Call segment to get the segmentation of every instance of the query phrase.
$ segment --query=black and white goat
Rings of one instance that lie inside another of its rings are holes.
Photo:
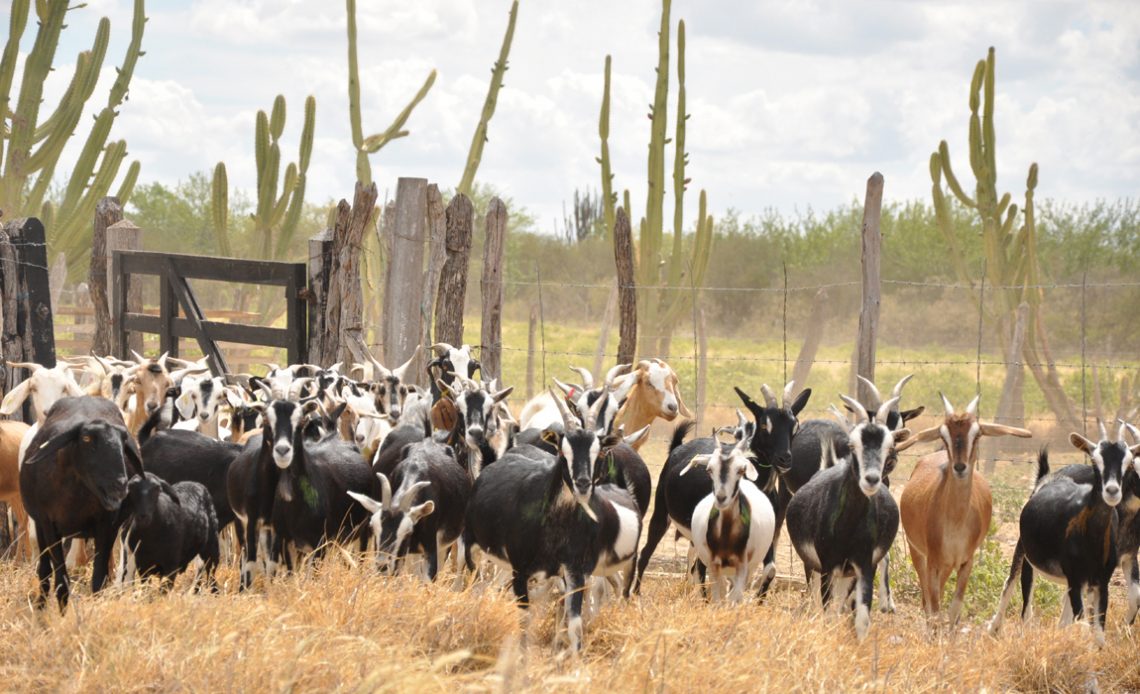
[[[601,445],[595,430],[582,426],[567,412],[556,458],[532,448],[530,455],[509,451],[476,479],[467,516],[466,538],[497,559],[510,564],[513,573],[512,586],[521,607],[529,606],[528,580],[532,577],[562,576],[566,588],[566,624],[571,650],[581,649],[583,633],[581,616],[586,579],[592,575],[603,575],[621,569],[631,571],[636,558],[640,521],[636,503],[628,491],[611,485],[594,485],[592,474]]]
[[[31,441],[19,474],[21,496],[28,515],[35,524],[39,555],[37,572],[40,590],[35,602],[39,608],[44,605],[54,575],[56,597],[61,609],[65,609],[70,593],[62,540],[70,537],[93,538],[95,542],[91,591],[98,592],[106,582],[111,551],[120,523],[120,506],[126,495],[129,476],[142,473],[142,460],[134,439],[130,436],[120,411],[110,400],[92,396],[60,398],[47,412],[45,420]]]
[[[434,357],[427,365],[433,403],[438,402],[444,393],[440,386],[440,382],[445,386],[450,386],[457,375],[473,380],[476,371],[481,370],[481,363],[472,356],[472,345],[464,344],[457,348],[447,343],[440,342],[430,346]]]
[[[376,473],[381,485],[381,500],[352,491],[347,492],[371,514],[371,533],[377,540],[377,562],[393,573],[409,553],[422,553],[425,560],[426,576],[430,582],[436,578],[440,558],[454,548],[456,558],[463,555],[462,545],[454,547],[460,541],[471,490],[471,478],[457,462],[452,448],[429,440],[404,447],[402,460],[395,467],[391,479],[381,473]]]
[[[897,403],[897,398],[890,398],[872,416],[854,399],[840,395],[857,417],[857,424],[849,433],[851,455],[835,465],[819,472],[803,485],[790,501],[787,510],[787,526],[792,543],[804,564],[813,585],[818,581],[821,600],[825,607],[834,595],[840,605],[846,602],[848,579],[855,578],[855,629],[859,641],[865,637],[870,624],[870,612],[876,567],[889,550],[899,528],[899,509],[882,480],[890,471],[894,445],[906,440],[911,434],[906,428],[893,432],[886,424],[888,414]]]
[[[214,511],[214,503],[206,487],[196,482],[185,481],[172,484],[149,471],[129,479],[127,486],[127,498],[122,502],[123,526],[119,571],[119,581],[132,580],[136,571],[139,576],[159,575],[162,579],[164,589],[169,589],[177,575],[183,571],[197,558],[203,561],[202,572],[194,578],[203,578],[208,587],[216,591],[214,573],[220,558],[218,521]]]
[[[696,505],[713,490],[712,478],[703,470],[682,476],[681,472],[696,455],[712,454],[718,444],[714,438],[699,438],[684,444],[684,438],[692,428],[692,423],[684,423],[675,430],[670,446],[668,457],[658,479],[653,513],[649,523],[646,544],[641,553],[638,568],[638,584],[653,553],[672,522],[686,539],[692,540],[690,525]],[[793,399],[794,382],[789,382],[784,389],[783,404],[778,403],[774,394],[766,384],[761,387],[767,405],[762,407],[737,387],[736,392],[753,417],[753,422],[742,421],[739,427],[743,436],[746,427],[750,432],[749,456],[758,473],[757,486],[773,499],[776,480],[775,469],[786,468],[790,465],[794,436],[799,428],[797,416],[807,404],[812,390],[806,389]],[[765,561],[761,594],[765,593],[775,575],[775,542],[774,538]],[[703,569],[699,566],[694,567],[695,551],[691,551],[688,566],[700,573]]]
[[[633,383],[632,379],[619,378],[630,370],[632,364],[619,364],[608,371],[601,385],[596,386],[593,375],[587,369],[580,367],[569,367],[580,374],[582,384],[567,384],[555,378],[554,382],[563,393],[562,398],[579,417],[593,406],[602,394],[603,389],[607,390],[606,403],[601,411],[601,419],[598,427],[604,433],[610,433],[615,418],[625,397]],[[561,397],[554,391],[545,391],[531,399],[524,405],[519,417],[520,431],[561,430],[562,422],[560,411],[555,405],[555,398]]]
[[[1050,476],[1046,450],[1039,453],[1036,485],[1020,515],[1020,535],[996,614],[988,625],[991,632],[999,630],[1016,580],[1020,571],[1023,602],[1022,618],[1029,616],[1036,570],[1047,578],[1065,584],[1067,594],[1061,619],[1062,627],[1085,616],[1084,591],[1090,594],[1090,617],[1098,644],[1104,644],[1104,629],[1110,579],[1118,563],[1118,518],[1116,510],[1123,496],[1122,482],[1127,468],[1134,465],[1140,446],[1129,447],[1123,440],[1126,426],[1122,423],[1114,441],[1101,423],[1101,440],[1095,443],[1074,432],[1070,434],[1070,443],[1091,458],[1091,474],[1078,469],[1090,466],[1069,466]]]
[[[467,378],[458,377],[447,386],[454,402],[457,416],[455,425],[447,441],[456,449],[457,460],[470,472],[472,478],[477,478],[484,467],[494,462],[507,449],[509,437],[501,419],[500,404],[513,392],[513,386],[494,392]]]
[[[759,476],[749,457],[750,438],[741,435],[732,443],[719,443],[711,454],[695,455],[679,475],[684,475],[694,466],[704,467],[713,481],[713,491],[696,505],[691,522],[692,540],[698,559],[707,567],[712,587],[711,594],[714,601],[724,600],[725,578],[731,576],[733,587],[728,600],[738,603],[744,599],[744,589],[767,554],[772,542],[775,525],[775,516],[771,501],[754,483]]]
[[[853,425],[842,411],[834,410],[837,419],[814,419],[803,422],[793,442],[791,464],[787,469],[780,469],[778,494],[776,502],[776,536],[778,537],[784,522],[788,504],[795,493],[821,470],[829,468],[851,456],[851,443],[847,435]],[[899,406],[903,389],[913,376],[908,374],[896,383],[888,400],[896,403],[889,409],[884,423],[892,432],[906,427],[906,422],[920,415],[925,410],[923,406],[903,411]],[[889,557],[884,557],[877,575],[881,611],[894,612],[894,605],[889,586]],[[877,387],[865,377],[858,376],[870,395],[870,401],[862,404],[868,412],[878,412],[884,401]],[[890,484],[889,474],[884,474],[883,483],[889,490]]]

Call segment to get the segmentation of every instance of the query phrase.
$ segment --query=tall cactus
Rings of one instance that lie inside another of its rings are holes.
[[[659,47],[655,96],[650,112],[651,128],[648,157],[648,182],[646,215],[642,218],[639,237],[637,280],[642,287],[643,319],[638,322],[645,327],[647,338],[639,340],[639,347],[646,356],[660,355],[668,350],[673,326],[691,304],[693,288],[702,285],[707,267],[713,227],[711,218],[706,213],[708,196],[701,190],[700,214],[694,238],[687,256],[684,239],[684,196],[689,180],[684,172],[689,158],[685,150],[687,113],[685,74],[685,26],[683,20],[677,24],[677,65],[678,87],[677,112],[674,139],[667,139],[667,109],[669,84],[670,0],[663,0],[659,39]],[[664,257],[664,209],[666,185],[665,169],[666,147],[671,141],[674,147],[673,180],[673,236],[668,258]]]
[[[286,122],[286,102],[283,95],[277,95],[269,115],[262,109],[256,114],[254,144],[257,190],[257,203],[252,217],[254,234],[260,245],[259,249],[260,257],[267,259],[280,259],[284,256],[294,236],[303,210],[307,171],[311,156],[315,125],[315,98],[310,95],[305,101],[304,121],[300,138],[298,162],[287,164],[282,178],[280,171],[281,160],[280,141]],[[220,253],[228,255],[231,248],[228,236],[227,216],[228,186],[225,164],[219,162],[215,169],[212,188],[212,221]]]
[[[0,144],[3,171],[0,177],[0,207],[9,217],[37,214],[45,221],[49,243],[67,255],[69,269],[73,274],[86,265],[90,246],[90,220],[98,200],[108,194],[127,155],[125,140],[109,141],[113,122],[128,92],[135,65],[142,55],[141,44],[146,21],[144,1],[135,0],[131,36],[124,61],[110,90],[106,106],[98,113],[57,206],[46,198],[58,161],[73,133],[96,86],[109,41],[110,23],[105,17],[99,22],[92,48],[79,54],[74,74],[57,107],[46,119],[40,120],[43,85],[51,70],[68,7],[68,0],[37,0],[35,7],[38,25],[34,46],[26,59],[16,109],[10,108],[10,94],[21,39],[29,16],[29,0],[12,0],[9,35],[0,64],[0,129],[4,137]],[[133,161],[120,183],[117,195],[125,204],[138,178],[139,164]]]
[[[603,203],[603,215],[606,241],[612,245],[617,195],[613,190],[613,178],[608,141],[609,137],[610,111],[611,65],[611,55],[605,57],[603,98],[599,118],[599,133],[601,144],[600,156],[596,160],[601,166],[601,184]]]
[[[348,45],[349,91],[349,112],[353,146],[357,150],[356,172],[358,181],[367,185],[372,182],[371,169],[368,155],[375,153],[390,141],[407,136],[410,132],[403,128],[414,109],[427,95],[434,83],[437,71],[432,70],[419,90],[413,98],[397,116],[387,129],[381,132],[367,137],[363,134],[357,48],[356,0],[346,0]]]
[[[478,124],[473,136],[467,160],[461,180],[456,191],[470,197],[487,138],[488,126],[497,105],[497,95],[502,86],[503,77],[508,67],[508,60],[518,12],[518,0],[514,0],[510,9],[508,25],[501,46],[498,58],[492,69],[492,77]]]
[[[1047,353],[1047,341],[1039,310],[1043,297],[1039,282],[1039,269],[1036,248],[1034,196],[1038,175],[1037,163],[1030,164],[1027,180],[1022,224],[1015,229],[1019,211],[1008,192],[999,196],[997,184],[996,137],[994,122],[995,90],[995,50],[991,46],[986,58],[977,62],[971,82],[969,101],[969,163],[976,182],[972,198],[966,191],[952,169],[947,141],[942,140],[930,159],[932,195],[937,221],[949,247],[952,264],[961,281],[974,282],[957,238],[947,197],[943,192],[943,177],[949,190],[962,205],[978,214],[981,222],[986,276],[990,286],[995,288],[999,303],[996,309],[990,309],[991,318],[997,323],[1004,353],[1008,350],[1014,326],[1014,315],[1020,303],[1025,302],[1032,308],[1023,349],[1025,360],[1062,425],[1080,427],[1074,409],[1060,386],[1059,379]],[[1020,393],[1003,393],[998,409],[1000,417],[1014,418],[1018,415],[1011,399],[1020,399]],[[1018,363],[1009,367],[1021,370]],[[1038,348],[1046,352],[1043,356],[1038,354]]]

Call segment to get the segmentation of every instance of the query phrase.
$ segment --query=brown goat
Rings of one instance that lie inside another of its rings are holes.
[[[902,493],[899,506],[903,528],[922,591],[924,609],[931,618],[939,612],[942,592],[951,573],[956,571],[956,590],[947,616],[951,625],[957,621],[976,552],[989,531],[992,513],[992,499],[989,484],[976,467],[979,437],[1010,435],[1026,438],[1032,435],[1028,430],[979,421],[976,412],[979,398],[975,397],[963,413],[957,413],[944,394],[945,419],[939,424],[923,431],[895,448],[900,452],[917,442],[941,439],[946,448],[920,458]]]
[[[623,404],[614,419],[613,426],[614,431],[623,426],[626,432],[635,432],[650,424],[659,417],[671,422],[679,414],[690,419],[692,415],[680,396],[678,377],[671,367],[659,358],[639,362],[634,370],[625,376],[619,377],[614,382],[622,381],[617,390],[619,395],[623,389],[627,391]],[[644,437],[632,446],[637,450],[649,437]]]
[[[16,421],[0,421],[0,502],[7,503],[18,525],[18,533],[16,537],[16,556],[21,559],[30,560],[32,555],[28,534],[28,518],[23,505],[19,487],[19,453],[22,439],[30,427],[22,422]],[[7,518],[2,518],[0,522],[7,523]]]

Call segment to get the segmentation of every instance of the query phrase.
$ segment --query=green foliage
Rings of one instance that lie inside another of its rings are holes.
[[[457,187],[458,191],[470,196],[481,159],[484,146],[488,139],[487,134],[488,126],[496,108],[498,93],[503,85],[503,78],[508,68],[508,60],[518,13],[518,0],[513,0],[509,15],[508,25],[501,46],[498,58],[492,68],[492,76],[479,121],[473,136],[467,160],[461,180]]]
[[[376,153],[385,145],[393,140],[407,136],[409,132],[404,126],[415,108],[427,95],[434,83],[437,71],[432,70],[417,93],[384,131],[365,137],[363,133],[357,46],[356,5],[355,0],[346,0],[349,80],[348,84],[350,125],[352,134],[352,143],[357,152],[356,170],[357,180],[367,185],[372,182],[371,170],[368,155]]]
[[[111,127],[126,96],[137,60],[142,56],[141,43],[146,20],[143,0],[135,0],[130,43],[104,106],[97,114],[61,196],[49,200],[55,168],[94,91],[109,42],[110,23],[105,17],[99,22],[92,48],[79,54],[74,73],[55,110],[40,121],[44,82],[50,74],[67,12],[84,5],[69,8],[67,0],[39,0],[36,4],[37,30],[33,46],[26,57],[17,104],[12,109],[10,95],[21,41],[29,15],[29,0],[14,0],[11,5],[9,36],[0,63],[0,151],[3,168],[0,178],[0,207],[8,217],[39,215],[46,224],[49,245],[67,255],[69,272],[75,276],[89,264],[91,221],[96,203],[110,192],[128,152],[125,140],[110,141]],[[116,194],[124,203],[129,199],[139,173],[139,162],[131,162],[121,180]]]

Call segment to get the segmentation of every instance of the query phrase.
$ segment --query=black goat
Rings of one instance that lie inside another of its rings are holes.
[[[906,428],[893,432],[884,424],[889,409],[898,402],[894,397],[872,415],[851,398],[841,396],[861,418],[849,434],[852,452],[849,457],[813,476],[790,500],[786,515],[789,536],[813,584],[819,580],[822,603],[825,607],[834,594],[840,603],[846,602],[848,592],[844,584],[851,578],[855,578],[855,628],[859,641],[865,637],[870,624],[870,611],[876,567],[888,551],[897,533],[900,518],[898,506],[882,482],[895,444],[905,441],[911,434]]]
[[[487,467],[475,482],[464,531],[469,545],[474,543],[499,560],[510,563],[513,572],[512,586],[521,607],[529,606],[528,580],[533,576],[562,576],[565,584],[567,629],[571,650],[581,649],[583,632],[581,615],[586,578],[594,574],[606,575],[623,568],[632,577],[641,522],[634,499],[626,490],[610,485],[594,485],[592,474],[601,444],[593,428],[582,428],[561,403],[565,433],[559,441],[559,456],[530,457],[510,451],[492,466]]]
[[[424,555],[428,580],[435,580],[439,559],[460,540],[471,490],[471,478],[457,462],[452,448],[429,440],[404,447],[404,458],[394,469],[391,479],[382,474],[376,474],[382,486],[380,500],[350,491],[349,495],[358,502],[372,515],[370,523],[372,535],[377,538],[377,562],[385,565],[394,573],[399,562],[410,553],[418,552]],[[461,545],[456,551],[456,558],[464,553]]]
[[[672,521],[684,537],[691,540],[690,529],[693,511],[699,502],[713,490],[712,480],[703,468],[682,476],[681,471],[687,467],[694,456],[713,454],[718,444],[714,438],[700,438],[683,444],[684,437],[692,430],[692,423],[682,423],[674,432],[666,462],[659,476],[653,514],[649,523],[646,546],[641,551],[635,592],[640,586],[640,579],[656,548]],[[777,401],[775,395],[766,384],[761,387],[767,406],[761,407],[739,388],[734,388],[753,418],[753,422],[741,421],[741,436],[745,436],[744,427],[751,433],[750,457],[758,472],[756,484],[775,503],[776,470],[790,468],[793,438],[799,427],[797,416],[806,405],[812,389],[806,389],[792,400],[794,381],[785,386],[782,407]],[[775,576],[775,553],[776,541],[775,537],[766,555],[760,593],[764,594]],[[696,554],[691,550],[688,564],[691,568]],[[703,566],[697,566],[697,571],[703,575]]]
[[[1023,619],[1028,617],[1034,585],[1034,569],[1049,577],[1067,584],[1067,595],[1061,620],[1062,627],[1084,616],[1083,591],[1089,589],[1094,600],[1093,621],[1097,643],[1103,644],[1109,581],[1118,563],[1118,518],[1116,508],[1122,499],[1124,470],[1132,465],[1135,455],[1140,454],[1140,446],[1130,448],[1122,441],[1125,429],[1122,424],[1116,441],[1110,440],[1102,425],[1102,440],[1096,444],[1076,433],[1070,434],[1070,443],[1091,458],[1093,475],[1088,483],[1077,482],[1077,478],[1087,479],[1086,475],[1066,469],[1050,476],[1046,449],[1039,454],[1036,485],[1020,515],[1020,535],[996,614],[989,624],[991,633],[999,629],[1016,580],[1020,571],[1023,602]]]
[[[314,400],[303,405],[289,400],[275,400],[268,403],[257,403],[253,405],[262,412],[262,431],[252,437],[231,464],[227,473],[227,496],[230,506],[239,522],[239,535],[244,551],[240,588],[245,589],[251,584],[253,573],[257,565],[258,539],[265,533],[265,549],[269,554],[265,566],[267,574],[271,576],[280,557],[273,552],[268,541],[275,496],[282,469],[289,466],[293,457],[294,436],[297,430],[305,426],[305,414],[317,410],[318,404]]]
[[[348,492],[366,493],[371,486],[372,471],[355,446],[343,440],[334,432],[315,442],[305,441],[304,427],[295,427],[291,461],[280,473],[273,503],[272,518],[275,552],[322,552],[327,541],[346,541],[358,537],[362,550],[366,548],[369,535],[368,514],[348,497]],[[287,565],[292,565],[291,554],[286,554]]]
[[[21,495],[27,514],[35,525],[39,554],[37,574],[40,588],[35,604],[43,608],[54,575],[56,597],[62,611],[66,606],[70,592],[62,540],[70,537],[93,538],[95,542],[91,591],[98,592],[106,582],[113,543],[121,523],[120,506],[127,493],[129,476],[142,473],[142,459],[136,444],[129,434],[119,410],[112,401],[93,396],[60,398],[48,411],[45,420],[30,442],[19,474]]]
[[[132,566],[141,576],[160,575],[165,589],[170,588],[177,574],[186,569],[195,558],[201,558],[206,585],[216,591],[214,573],[220,558],[218,534],[219,528],[212,497],[205,486],[193,481],[183,481],[173,484],[150,472],[130,478],[127,486],[128,494],[122,505],[124,522],[120,569],[122,578],[130,580]]]
[[[244,448],[241,444],[220,441],[195,431],[172,429],[151,435],[141,446],[141,453],[147,470],[171,484],[183,482],[195,482],[205,486],[211,498],[219,530],[224,530],[236,519],[228,494],[228,470]]]

